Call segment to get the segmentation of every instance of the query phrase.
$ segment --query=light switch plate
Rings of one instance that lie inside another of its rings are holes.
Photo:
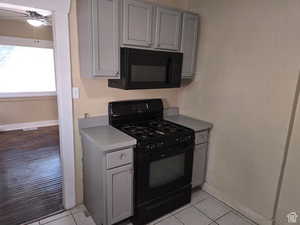
[[[78,87],[73,87],[72,90],[73,94],[72,92],[73,96],[73,99],[79,99],[80,95],[80,91]]]

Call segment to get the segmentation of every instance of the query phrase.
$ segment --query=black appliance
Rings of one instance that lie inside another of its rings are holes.
[[[121,58],[120,71],[121,69],[120,79],[108,79],[108,86],[111,87],[123,89],[146,89],[169,88],[173,88],[180,87],[181,81],[181,75],[183,54],[176,52],[155,51],[139,49],[127,48],[121,48]]]
[[[152,99],[148,100],[141,100],[113,102],[109,103],[109,123],[116,128],[137,139],[137,144],[134,150],[134,210],[133,223],[137,225],[146,224],[190,202],[191,198],[191,183],[193,160],[194,140],[195,138],[194,131],[190,129],[163,119],[163,105],[161,99]]]

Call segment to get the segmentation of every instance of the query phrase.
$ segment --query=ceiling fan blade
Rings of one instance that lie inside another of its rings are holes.
[[[28,14],[26,12],[22,11],[11,10],[9,9],[0,8],[0,17],[1,15],[1,14],[15,16],[28,16]]]

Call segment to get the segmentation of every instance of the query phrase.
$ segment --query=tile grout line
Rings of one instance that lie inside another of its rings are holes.
[[[244,215],[240,213],[236,210],[233,210],[232,213],[240,217],[241,217],[242,220],[245,221],[251,225],[260,225],[258,224],[254,221]]]
[[[245,221],[248,223],[250,222],[255,224],[253,225],[259,225],[247,217],[230,206],[226,203],[212,195],[206,192],[204,193],[206,193],[210,196],[198,202],[197,204],[205,200],[210,198],[215,200],[226,206],[230,211],[221,216],[214,220],[212,218],[212,220],[218,224],[216,221],[217,220],[218,220],[224,216],[230,213],[231,212],[236,215],[240,217]],[[202,211],[196,207],[194,208],[198,209],[201,213]],[[196,205],[194,204],[193,204],[194,206]],[[207,216],[206,213],[205,215]],[[209,218],[211,219],[210,216]]]
[[[178,221],[183,225],[185,225],[184,222],[183,222],[178,218],[176,217],[176,213],[174,216],[177,221]]]
[[[202,200],[195,204],[195,202],[193,205],[197,210],[203,213],[209,218],[211,219],[212,218],[209,217],[203,212],[195,206],[197,204],[210,198],[215,200],[226,206],[229,210],[228,212],[221,216],[216,219],[212,219],[215,222],[224,216],[230,213],[231,212],[236,215],[240,216],[244,221],[249,222],[246,220],[248,220],[252,223],[254,223],[254,225],[258,225],[250,219],[244,215],[240,213],[236,210],[224,202],[219,199],[218,199],[214,196],[206,192],[204,193],[206,193],[210,196]]]
[[[203,199],[198,201],[194,203],[191,203],[192,206],[193,204],[193,206],[200,203],[201,202],[202,202],[208,199],[210,197]]]
[[[180,208],[176,210],[178,210],[175,214],[174,212],[169,214],[174,215],[175,215],[193,206],[192,205],[191,203],[189,206],[183,207],[182,209]],[[174,211],[176,211],[175,209]]]
[[[71,215],[74,221],[75,225],[78,225],[74,216],[72,212]]]
[[[205,216],[207,217],[214,222],[214,220],[203,212],[195,206],[192,207],[194,208],[199,212]]]
[[[229,211],[223,215],[218,217],[214,220],[213,221],[217,223],[217,219],[218,220],[230,213],[234,211],[231,210]]]
[[[155,221],[153,225],[156,225],[161,222],[173,216],[172,214],[169,214],[169,216],[166,216],[166,218],[159,220],[161,218],[156,219],[158,220],[156,223]],[[150,221],[150,223],[151,223],[151,222]]]

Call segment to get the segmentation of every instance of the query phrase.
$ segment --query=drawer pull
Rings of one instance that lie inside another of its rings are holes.
[[[134,162],[133,161],[133,153],[132,149],[124,149],[126,150],[122,150],[109,153],[106,156],[107,169],[111,169],[114,168]]]

